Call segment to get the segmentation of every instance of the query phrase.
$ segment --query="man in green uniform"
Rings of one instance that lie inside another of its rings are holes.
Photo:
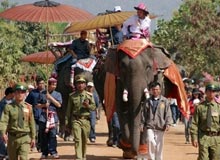
[[[89,135],[90,129],[90,120],[89,122],[90,116],[90,111],[95,109],[96,108],[94,100],[93,95],[85,90],[86,88],[86,81],[84,77],[83,76],[79,76],[75,78],[76,88],[77,89],[75,93],[71,93],[69,97],[68,102],[66,116],[66,126],[71,126],[73,135],[74,135],[75,141],[75,149],[76,159],[79,160],[85,160],[86,158],[86,150],[87,140]]]
[[[191,129],[190,130],[192,141],[192,145],[195,147],[199,147],[199,155],[198,159],[201,160],[220,160],[220,105],[215,102],[215,95],[219,88],[218,87],[214,82],[213,82],[206,85],[206,92],[205,90],[206,97],[205,101],[198,105],[195,111],[192,121]]]
[[[15,94],[14,101],[10,104],[6,105],[6,107],[4,108],[0,122],[0,134],[4,141],[7,142],[8,146],[8,151],[9,159],[12,160],[26,160],[28,159],[28,155],[31,146],[32,148],[35,144],[35,123],[34,119],[31,105],[25,102],[24,101],[26,94],[26,87],[22,84],[17,84],[15,87]],[[6,129],[8,133],[8,135],[7,136]]]

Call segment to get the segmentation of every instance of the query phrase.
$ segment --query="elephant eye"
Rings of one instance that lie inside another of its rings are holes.
[[[146,70],[153,68],[149,65],[147,65],[146,68]]]

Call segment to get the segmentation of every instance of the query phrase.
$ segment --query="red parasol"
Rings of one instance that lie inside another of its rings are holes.
[[[56,59],[54,55],[51,51],[43,51],[45,52],[41,52],[30,54],[21,58],[21,61],[28,62],[33,62],[43,64],[52,64],[54,63]]]
[[[93,15],[86,11],[72,6],[66,5],[51,1],[47,0],[43,1],[36,2],[32,4],[27,4],[14,7],[4,11],[0,13],[0,17],[11,20],[19,21],[34,22],[47,22],[45,23],[52,22],[70,22],[81,21],[86,20],[93,17]]]
[[[18,21],[33,22],[42,22],[47,24],[46,31],[46,43],[47,51],[45,52],[47,56],[46,59],[49,59],[49,55],[48,46],[49,42],[48,25],[49,22],[73,22],[85,20],[90,18],[94,16],[88,12],[78,8],[71,6],[65,5],[55,2],[49,0],[45,0],[43,1],[36,2],[32,4],[27,4],[14,7],[6,10],[0,13],[0,18],[1,18]]]

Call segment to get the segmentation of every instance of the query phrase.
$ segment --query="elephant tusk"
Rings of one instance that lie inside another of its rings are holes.
[[[73,85],[74,83],[74,75],[75,77],[74,72],[75,65],[73,65],[71,66],[70,79],[70,84]]]
[[[128,91],[125,89],[124,88],[123,95],[123,101],[126,102],[128,101]]]
[[[145,97],[146,99],[150,98],[150,96],[149,92],[147,88],[145,88],[144,91]]]

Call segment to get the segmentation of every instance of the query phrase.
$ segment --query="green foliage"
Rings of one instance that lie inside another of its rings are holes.
[[[7,23],[0,21],[0,31],[1,35],[0,40],[0,72],[1,78],[0,82],[2,82],[2,84],[8,84],[6,83],[10,80],[16,80],[18,74],[21,73],[21,67],[18,62],[20,58],[20,57],[24,55],[22,51],[19,49],[23,46],[23,42],[19,39],[20,34],[21,33],[17,32],[17,28],[12,24],[8,25]]]
[[[46,49],[46,24],[40,23],[16,22],[0,19],[0,34],[1,32],[0,41],[0,89],[5,87],[9,85],[9,83],[19,81],[25,77],[25,80],[32,83],[30,77],[35,74],[36,74],[42,77],[46,80],[51,72],[53,65],[44,65],[33,63],[27,63],[25,62],[21,63],[20,59],[24,56],[29,54],[47,50]],[[60,33],[64,28],[66,24],[64,23],[58,23],[56,24],[49,24],[49,34]],[[3,0],[0,4],[0,11],[3,11],[11,6],[15,6],[17,4],[9,4],[9,0]],[[59,41],[59,38],[54,38],[53,41]]]
[[[220,74],[220,68],[216,66],[218,66],[218,62],[220,59],[220,22],[219,24],[220,18],[217,14],[218,5],[217,1],[213,2],[210,0],[186,0],[184,4],[179,8],[178,12],[174,13],[173,19],[169,21],[160,20],[158,23],[158,29],[155,33],[153,37],[154,43],[162,45],[169,50],[171,54],[176,54],[176,62],[182,65],[186,68],[190,75],[201,73],[202,71],[206,71],[214,75]]]
[[[18,29],[21,34],[20,39],[22,39],[24,42],[24,44],[22,48],[22,52],[26,53],[24,54],[29,54],[41,51],[45,51],[46,49],[46,33],[45,29],[42,24],[38,23],[19,22],[18,22],[16,22],[16,25]]]

